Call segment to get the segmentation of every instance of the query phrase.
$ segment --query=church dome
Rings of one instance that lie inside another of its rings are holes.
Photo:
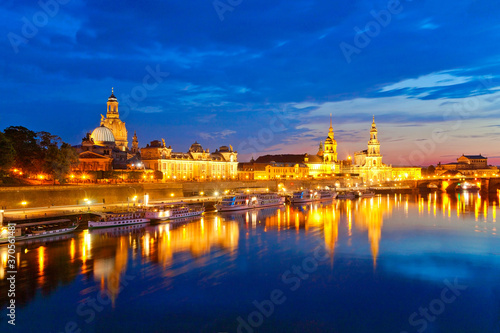
[[[115,139],[113,133],[109,128],[102,126],[95,128],[91,135],[91,137],[94,141],[95,144],[100,145],[114,145],[115,143]]]
[[[192,144],[189,150],[189,152],[201,153],[203,152],[203,148],[202,148],[201,144],[200,144],[195,141],[196,142]]]

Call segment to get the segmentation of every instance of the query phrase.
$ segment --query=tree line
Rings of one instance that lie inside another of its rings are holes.
[[[70,144],[63,142],[59,136],[53,135],[47,132],[35,132],[24,127],[20,126],[10,126],[0,133],[0,176],[5,177],[11,174],[11,169],[17,169],[21,171],[23,176],[27,177],[40,174],[48,175],[52,179],[61,183],[65,182],[71,170],[71,167],[78,165],[79,161],[77,152]]]

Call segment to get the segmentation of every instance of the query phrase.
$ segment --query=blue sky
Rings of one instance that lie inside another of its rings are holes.
[[[78,144],[86,132],[98,126],[112,86],[120,103],[119,111],[131,135],[135,129],[142,147],[151,140],[163,138],[177,151],[186,151],[195,140],[211,150],[229,144],[239,151],[241,161],[267,153],[316,153],[319,142],[327,136],[331,112],[340,159],[366,148],[372,116],[376,117],[385,163],[397,165],[423,165],[452,161],[463,153],[487,155],[491,164],[500,164],[499,134],[500,94],[500,4],[494,1],[460,0],[321,1],[305,0],[283,1],[244,0],[142,1],[53,0],[41,1],[0,0],[2,40],[0,51],[0,128],[21,125],[37,131],[45,130],[59,135],[67,142]]]

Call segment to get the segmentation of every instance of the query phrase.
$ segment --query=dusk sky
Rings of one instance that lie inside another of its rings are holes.
[[[0,4],[2,37],[0,68],[0,130],[14,124],[59,135],[66,143],[79,144],[86,133],[98,126],[113,86],[118,99],[121,119],[126,122],[130,142],[135,129],[141,148],[152,140],[163,138],[176,151],[186,151],[195,140],[211,151],[222,145],[232,145],[242,162],[264,154],[317,152],[319,142],[327,136],[331,112],[340,160],[366,147],[373,114],[376,118],[384,163],[396,165],[423,165],[454,161],[462,154],[484,154],[493,165],[500,165],[500,79],[500,3],[496,1],[458,0],[344,1],[291,0],[287,1],[240,0],[148,1],[47,0],[37,1],[2,0]]]

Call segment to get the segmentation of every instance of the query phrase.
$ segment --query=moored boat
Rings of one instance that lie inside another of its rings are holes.
[[[337,199],[355,199],[355,194],[352,192],[341,192],[337,195]]]
[[[190,206],[182,204],[178,204],[174,205],[170,204],[160,204],[146,207],[145,217],[149,219],[160,220],[168,220],[189,217],[198,216],[203,214],[205,210],[205,206]]]
[[[25,223],[16,224],[14,230],[9,230],[7,226],[2,228],[0,238],[0,244],[9,242],[9,236],[14,236],[16,242],[34,239],[59,235],[70,233],[77,229],[79,223],[75,223],[68,219],[60,219],[56,220]]]
[[[317,200],[324,201],[334,199],[337,197],[337,193],[335,191],[329,190],[321,190],[317,192]]]
[[[294,203],[303,203],[310,202],[314,201],[317,197],[317,193],[316,193],[311,190],[300,190],[302,191],[297,191],[292,193],[291,202]]]
[[[360,191],[359,193],[359,197],[364,198],[374,197],[375,196],[375,192],[373,191]]]
[[[227,196],[223,197],[220,202],[215,205],[215,207],[219,212],[230,211],[245,210],[254,208],[256,205],[256,201],[251,199],[250,195],[242,194],[234,194],[236,195]]]
[[[89,221],[88,224],[89,229],[114,227],[137,224],[147,223],[151,221],[145,217],[145,213],[141,211],[137,212],[110,212],[103,214],[99,221]]]
[[[461,184],[459,184],[457,185],[455,190],[457,191],[455,192],[478,192],[480,189],[481,188],[477,185],[472,183],[465,182]]]
[[[276,193],[272,192],[273,193],[261,193],[257,194],[251,198],[251,202],[253,202],[255,208],[266,207],[279,206],[284,204],[285,200],[285,198],[281,196]]]

